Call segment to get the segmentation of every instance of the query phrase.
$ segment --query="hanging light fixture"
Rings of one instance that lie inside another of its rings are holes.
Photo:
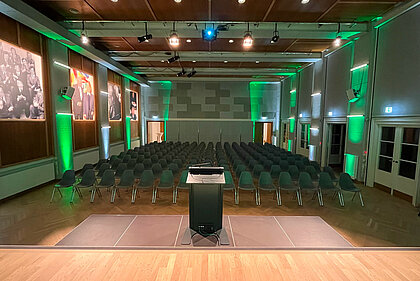
[[[153,38],[152,34],[150,34],[148,33],[147,22],[145,22],[145,33],[147,33],[143,36],[138,37],[138,42],[140,43],[145,42],[149,42],[149,40]]]
[[[251,47],[253,43],[252,33],[250,32],[249,27],[249,22],[248,24],[248,28],[244,36],[243,45],[245,47]]]
[[[277,30],[277,23],[275,23],[275,29],[273,33],[273,36],[270,42],[271,44],[272,42],[272,44],[277,42],[279,39],[279,34]]]
[[[339,22],[338,24],[337,35],[335,40],[334,41],[334,46],[338,47],[339,46],[341,45],[341,36],[339,35],[340,33],[341,26]]]
[[[172,29],[171,34],[169,38],[169,42],[171,46],[179,46],[179,38],[176,32],[175,27],[175,22],[173,22],[173,31]]]
[[[85,25],[84,21],[82,21],[82,25],[81,40],[83,44],[88,44],[89,42],[89,37],[88,39],[87,34],[85,30]]]

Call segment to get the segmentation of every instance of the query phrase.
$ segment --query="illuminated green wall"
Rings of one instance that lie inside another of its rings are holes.
[[[127,149],[131,149],[131,116],[126,116],[125,124],[126,126],[126,137]]]
[[[58,158],[58,167],[60,174],[64,173],[64,171],[73,169],[73,155],[72,132],[72,115],[64,113],[57,113],[56,116],[57,137],[58,153],[57,160]]]
[[[294,133],[295,129],[295,125],[296,121],[295,123],[295,118],[289,118],[289,129],[290,133]]]
[[[364,127],[364,116],[351,116],[353,117],[348,117],[348,140],[354,144],[359,144],[361,143],[363,139]]]
[[[355,177],[355,173],[356,171],[354,170],[355,166],[355,162],[357,159],[358,158],[354,155],[350,154],[345,154],[345,173],[347,173],[352,177],[354,178]]]
[[[264,90],[264,88],[267,83],[265,82],[250,82],[249,85],[250,104],[251,108],[251,121],[255,121],[259,120],[261,116],[260,117],[261,106]]]
[[[292,140],[288,140],[288,151],[292,151]]]

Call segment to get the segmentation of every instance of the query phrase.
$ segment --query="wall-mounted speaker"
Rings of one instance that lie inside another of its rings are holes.
[[[76,89],[70,86],[66,87],[64,87],[60,89],[59,95],[63,97],[63,98],[67,100],[71,100],[75,90]]]
[[[359,92],[358,92],[353,89],[349,89],[347,90],[346,91],[347,97],[349,101],[349,102],[353,102],[357,100],[359,97]]]

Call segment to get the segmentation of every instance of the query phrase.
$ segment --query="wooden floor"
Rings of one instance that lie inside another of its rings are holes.
[[[420,251],[412,251],[325,251],[204,251],[200,250],[160,251],[71,250],[0,250],[0,280],[162,280],[221,280],[225,281],[234,280],[249,281],[287,280],[420,280]]]
[[[234,204],[232,192],[224,192],[224,215],[253,215],[272,216],[305,215],[320,216],[346,239],[355,246],[420,246],[420,217],[416,216],[419,211],[408,202],[390,195],[378,189],[363,187],[363,194],[366,207],[361,207],[358,201],[351,202],[351,194],[345,194],[346,207],[340,207],[337,200],[332,201],[331,196],[324,196],[325,206],[320,208],[316,200],[312,200],[312,194],[303,194],[303,207],[299,207],[289,194],[283,194],[283,206],[277,206],[270,193],[264,192],[261,199],[261,206],[255,206],[254,196],[249,192],[240,192],[240,206]],[[172,204],[172,193],[165,191],[161,192],[156,204],[151,204],[151,191],[142,192],[134,205],[130,203],[131,193],[121,191],[121,198],[117,198],[114,204],[109,203],[109,193],[103,192],[103,198],[97,197],[93,204],[89,203],[89,191],[82,191],[85,195],[82,200],[76,197],[74,204],[70,204],[70,190],[65,191],[63,200],[57,195],[53,204],[49,203],[52,187],[52,183],[0,203],[0,244],[25,244],[54,245],[75,227],[91,214],[163,214],[167,215],[188,214],[188,191],[181,191],[177,205]]]

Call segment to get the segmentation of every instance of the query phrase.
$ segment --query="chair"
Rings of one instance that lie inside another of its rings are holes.
[[[151,159],[144,159],[143,163],[146,170],[147,169],[151,169],[153,163],[152,163]]]
[[[63,196],[60,190],[60,188],[64,188],[73,187],[76,181],[75,174],[74,170],[66,170],[63,175],[62,179],[55,185],[54,185],[51,198],[50,200],[50,204],[53,200],[56,189],[59,193],[62,199]]]
[[[298,168],[300,172],[305,171],[306,166],[304,165],[303,161],[297,160],[296,159],[295,164]]]
[[[298,181],[300,172],[299,172],[298,168],[294,165],[290,165],[289,168],[289,173],[293,181],[297,182]]]
[[[141,176],[144,170],[145,169],[143,164],[141,163],[137,163],[134,168],[134,175],[136,179],[140,179]]]
[[[157,155],[152,155],[151,158],[152,163],[158,163],[159,158],[158,157]]]
[[[158,185],[154,187],[152,198],[152,202],[153,204],[157,201],[156,200],[158,189],[173,189],[174,187],[174,178],[171,170],[164,170],[161,175],[160,178]]]
[[[161,165],[162,169],[166,169],[168,166],[167,161],[164,159],[159,159],[158,163]]]
[[[270,170],[270,174],[273,179],[278,179],[281,172],[281,169],[279,165],[272,165]]]
[[[341,206],[344,206],[344,202],[342,193],[340,188],[335,185],[334,184],[330,176],[327,172],[321,172],[319,176],[319,188],[322,195],[322,191],[326,191],[330,190],[334,191],[333,198],[337,195],[338,195],[339,202]]]
[[[115,171],[120,163],[122,163],[122,160],[120,159],[115,159],[113,163],[111,165],[111,169]]]
[[[170,163],[167,168],[172,171],[173,175],[177,175],[179,171],[179,166],[175,163]]]
[[[96,190],[97,188],[100,193],[99,189],[102,188],[112,189],[115,184],[115,174],[114,170],[108,169],[106,170],[105,170],[101,178],[100,182],[96,185]],[[93,196],[92,201],[93,203],[94,197],[94,196]]]
[[[252,175],[253,173],[253,177],[258,179],[259,178],[261,173],[264,171],[264,167],[262,165],[258,164],[253,168]]]
[[[313,199],[316,193],[318,197],[318,201],[320,206],[323,206],[322,193],[321,195],[319,187],[315,186],[312,181],[310,174],[307,172],[301,172],[299,175],[299,188],[300,188],[302,192],[303,190],[314,191],[314,194]]]
[[[155,163],[152,165],[152,169],[155,179],[159,178],[162,173],[162,169],[163,170],[161,166],[159,165],[161,164]]]
[[[140,177],[139,183],[138,184],[134,186],[132,193],[132,199],[131,203],[134,203],[136,198],[137,198],[137,189],[144,189],[153,188],[154,186],[154,178],[153,171],[151,170],[144,170]]]
[[[258,204],[258,189],[256,189],[253,182],[253,178],[250,172],[246,171],[242,171],[240,175],[238,184],[237,199],[238,197],[237,204],[239,204],[239,190],[243,190],[255,192],[255,201],[257,206]]]
[[[275,193],[277,201],[277,205],[280,205],[279,195],[279,191],[278,190],[274,185],[272,179],[272,178],[269,172],[264,171],[260,173],[258,184],[258,205],[261,205],[260,191],[262,190],[265,191],[275,191]]]
[[[298,205],[301,206],[302,204],[301,195],[300,190],[298,186],[293,184],[292,179],[289,173],[290,172],[281,172],[278,180],[279,194],[279,201],[280,205],[282,204],[281,197],[281,190],[291,191],[295,191],[296,193],[296,197]]]
[[[305,171],[308,173],[309,173],[310,176],[313,181],[318,181],[319,179],[319,177],[314,166],[310,165],[311,166],[307,166]]]
[[[126,155],[126,157],[125,155],[122,161],[124,163],[128,163],[128,162],[131,158],[131,156],[130,155]]]
[[[99,159],[99,160],[95,165],[95,170],[99,170],[100,166],[105,163],[107,163],[107,159]]]
[[[90,169],[94,169],[94,166],[91,164],[84,164],[84,165],[81,170],[79,174],[76,177],[77,180],[81,180],[81,179],[83,176],[85,172],[86,171]]]
[[[286,172],[289,171],[289,162],[288,164],[287,160],[281,160],[279,163],[279,165],[281,169],[282,172]]]
[[[96,191],[96,180],[95,173],[93,169],[89,169],[84,172],[80,182],[77,184],[73,186],[72,194],[70,203],[73,203],[74,197],[76,191],[81,199],[83,197],[80,188],[91,188],[91,198],[90,202],[92,203],[93,202]]]
[[[241,164],[239,165],[238,165],[235,171],[236,178],[239,178],[242,172],[246,170],[246,169],[245,165]]]
[[[127,169],[134,169],[134,168],[136,164],[136,158],[134,159],[130,159],[127,164]]]
[[[125,170],[122,175],[121,178],[120,182],[116,185],[114,185],[111,189],[111,203],[114,203],[115,199],[115,195],[117,191],[119,196],[119,192],[118,192],[120,188],[133,188],[134,183],[135,179],[134,175],[133,170]]]
[[[145,159],[144,155],[140,155],[137,157],[137,161],[135,162],[139,163],[143,163],[144,159]]]
[[[233,179],[231,173],[228,171],[224,171],[225,180],[225,184],[222,185],[224,190],[224,191],[231,190],[234,192],[234,198],[235,204],[239,204],[237,202],[237,191],[235,187]]]
[[[323,169],[323,171],[328,173],[330,177],[333,182],[333,183],[337,184],[338,183],[338,179],[335,174],[334,170],[329,166],[325,166]]]
[[[97,175],[98,178],[102,177],[104,172],[109,169],[111,169],[111,165],[108,163],[103,163],[99,169]]]
[[[126,169],[127,171],[127,164],[125,163],[120,163],[117,168],[115,172],[115,177],[120,178],[124,172]]]
[[[314,161],[310,161],[310,165],[314,167],[317,173],[320,173],[321,172],[320,165],[319,166],[318,162]]]
[[[187,170],[183,170],[185,171],[182,171],[178,185],[174,188],[173,195],[173,203],[176,204],[176,202],[178,195],[178,189],[190,189],[190,184],[188,184],[186,183],[188,175],[188,171]]]
[[[352,198],[352,202],[353,201],[356,194],[359,194],[359,197],[362,208],[364,205],[363,199],[361,193],[361,189],[355,186],[349,174],[347,173],[342,173],[339,178],[339,185],[342,191],[353,192],[354,194]],[[344,197],[343,199],[343,205],[344,203]]]

